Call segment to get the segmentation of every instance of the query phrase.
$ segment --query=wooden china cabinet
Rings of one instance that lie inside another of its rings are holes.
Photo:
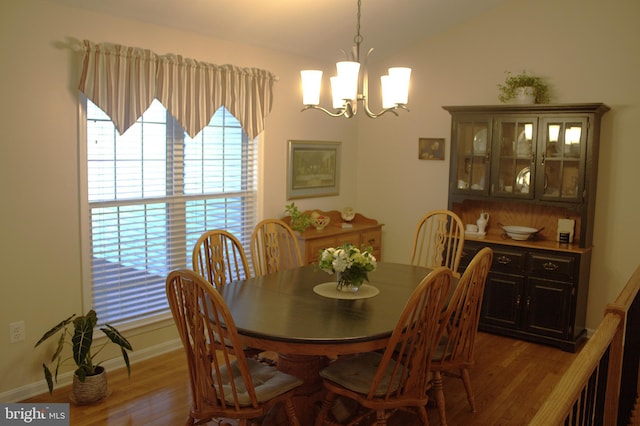
[[[585,324],[593,234],[601,116],[610,108],[600,103],[582,104],[551,104],[443,107],[452,114],[449,192],[449,208],[458,214],[465,223],[475,223],[481,212],[490,212],[487,235],[467,234],[460,269],[464,270],[475,253],[487,245],[494,249],[494,259],[486,284],[480,323],[481,330],[548,344],[574,352],[586,336]],[[527,240],[517,241],[507,237],[500,226],[526,226],[540,230]],[[575,223],[571,243],[558,243],[558,219],[568,219]]]

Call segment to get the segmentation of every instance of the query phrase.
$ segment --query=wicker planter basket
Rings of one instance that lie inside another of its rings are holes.
[[[84,382],[81,382],[77,375],[74,375],[72,388],[72,392],[70,398],[73,403],[81,405],[97,402],[105,398],[108,394],[107,377],[106,372],[103,367],[99,367],[95,370],[100,372],[98,374],[91,376],[86,376]]]

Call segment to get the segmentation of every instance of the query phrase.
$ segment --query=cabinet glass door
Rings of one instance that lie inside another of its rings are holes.
[[[456,128],[457,134],[455,139],[457,142],[456,151],[451,154],[455,156],[454,184],[456,192],[473,193],[479,193],[488,194],[488,181],[490,146],[491,134],[490,119],[485,119],[459,120],[456,124]]]
[[[495,134],[493,152],[494,160],[492,184],[492,194],[512,198],[532,198],[535,192],[534,177],[535,155],[537,135],[537,119],[533,117],[525,117],[509,118],[505,117],[497,120]]]
[[[580,201],[583,189],[584,163],[583,159],[585,155],[586,146],[587,120],[582,118],[549,118],[542,120],[542,127],[543,131],[542,140],[544,147],[539,157],[540,171],[537,184],[543,190],[540,198],[567,201]]]

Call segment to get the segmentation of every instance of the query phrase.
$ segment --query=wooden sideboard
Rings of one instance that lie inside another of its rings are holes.
[[[296,232],[302,255],[303,260],[306,264],[317,263],[320,252],[324,249],[330,247],[336,247],[344,243],[350,243],[359,248],[363,246],[372,248],[373,254],[379,262],[381,259],[382,229],[383,225],[374,220],[357,213],[352,221],[346,222],[342,220],[340,212],[335,210],[326,212],[324,211],[314,210],[320,214],[331,217],[330,224],[320,231],[312,227],[308,228],[305,232],[301,233]],[[290,217],[288,216],[282,219],[285,223],[290,223]],[[308,215],[314,211],[306,211]],[[345,223],[347,227],[343,227]]]

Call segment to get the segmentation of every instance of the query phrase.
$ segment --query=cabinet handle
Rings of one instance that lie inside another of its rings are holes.
[[[530,302],[531,302],[530,298],[528,295],[526,302],[526,309],[529,310],[530,306]]]
[[[541,165],[544,166],[545,162],[545,153],[543,153],[541,157]]]
[[[503,265],[508,265],[510,262],[511,264],[512,259],[506,256],[502,255],[501,256],[497,258],[497,262]]]
[[[551,262],[547,262],[543,264],[543,268],[548,271],[555,271],[560,267],[556,264]]]
[[[376,238],[371,238],[373,239],[370,239],[369,238],[368,243],[372,245],[373,244],[374,244],[376,240],[374,239]]]
[[[516,297],[516,307],[518,308],[520,307],[521,297],[522,296],[518,295]]]

